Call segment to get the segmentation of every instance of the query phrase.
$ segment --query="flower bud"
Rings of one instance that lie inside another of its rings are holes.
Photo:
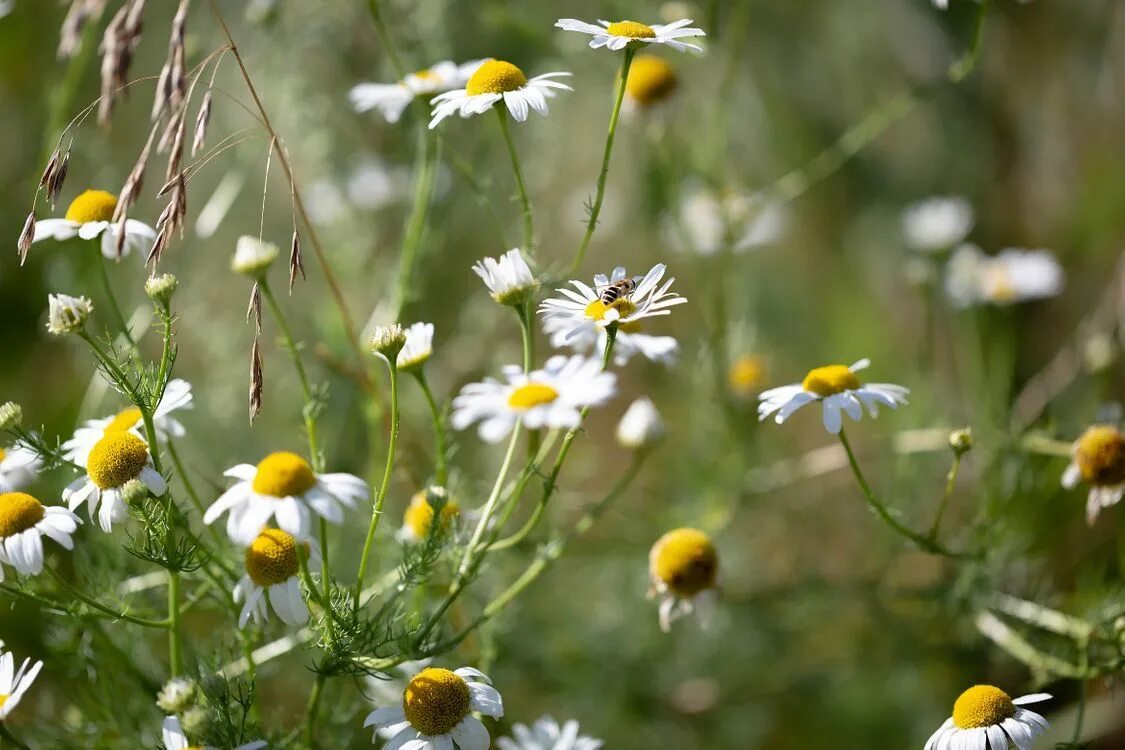
[[[255,237],[244,235],[237,240],[235,254],[231,263],[232,270],[238,273],[257,278],[261,278],[279,255],[279,250],[277,246],[271,243],[264,242]]]
[[[22,408],[19,404],[9,401],[0,406],[0,429],[9,430],[19,427],[22,422]]]
[[[90,299],[83,297],[77,297],[61,294],[50,294],[49,299],[49,313],[47,327],[48,331],[55,335],[64,335],[81,329],[94,309]]]
[[[385,326],[380,326],[376,328],[369,341],[369,347],[372,352],[391,361],[397,361],[397,356],[404,346],[407,338],[406,333],[400,324],[395,323]]]
[[[145,291],[149,298],[156,302],[166,304],[170,301],[178,287],[178,279],[172,274],[167,273],[159,276],[153,276],[146,280],[145,287]]]
[[[199,698],[198,685],[193,679],[178,677],[168,681],[158,694],[156,704],[167,714],[181,714],[195,706]]]
[[[958,457],[971,450],[974,444],[974,440],[971,428],[967,427],[966,428],[955,430],[950,433],[949,440],[950,447]]]

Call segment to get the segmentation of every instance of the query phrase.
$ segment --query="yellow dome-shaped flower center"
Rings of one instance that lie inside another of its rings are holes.
[[[511,393],[508,400],[509,406],[516,409],[528,409],[555,401],[559,395],[558,391],[549,385],[531,382],[517,388]]]
[[[752,395],[764,381],[765,372],[762,360],[758,357],[748,354],[739,356],[731,366],[728,376],[728,385],[733,393],[743,396]]]
[[[656,37],[656,33],[652,27],[638,22],[626,20],[618,22],[612,23],[605,29],[607,33],[614,36],[625,37],[636,39],[651,39]]]
[[[258,464],[255,476],[252,482],[252,488],[255,493],[277,498],[302,495],[316,485],[316,479],[308,462],[297,454],[286,451],[271,453]]]
[[[148,447],[144,441],[129,432],[107,432],[92,448],[87,461],[87,471],[89,477],[100,490],[121,487],[129,481],[138,478],[149,458]]]
[[[0,493],[0,538],[8,537],[22,532],[34,527],[45,516],[45,511],[41,503],[35,498],[25,493],[20,492]]]
[[[492,59],[485,62],[472,74],[466,85],[466,93],[470,95],[491,94],[501,94],[517,90],[527,83],[526,75],[516,66],[506,61]]]
[[[1125,483],[1125,434],[1113,426],[1105,425],[1097,425],[1091,427],[1079,438],[1075,452],[1075,460],[1084,479],[1091,484],[1103,486],[1114,486]]]
[[[606,305],[599,299],[590,302],[586,307],[584,313],[586,317],[598,321],[603,320],[610,309],[616,309],[622,318],[627,317],[637,311],[637,306],[631,299],[625,298],[619,298],[610,305]]]
[[[470,714],[470,691],[466,682],[452,671],[439,668],[425,668],[410,681],[403,694],[403,708],[407,721],[423,735],[434,736],[447,734]]]
[[[671,65],[662,58],[654,55],[638,55],[632,62],[626,84],[626,92],[634,101],[646,106],[655,104],[667,98],[677,87],[678,79]]]
[[[69,206],[65,215],[67,220],[82,224],[90,222],[105,221],[111,221],[117,205],[117,197],[110,193],[102,190],[86,190],[74,199]]]
[[[124,432],[133,428],[143,418],[139,408],[132,407],[124,410],[115,415],[108,425],[104,428],[104,432]]]
[[[7,455],[7,452],[4,448],[0,447],[0,461],[3,461]]]
[[[404,514],[403,523],[418,539],[428,537],[435,515],[434,509],[427,499],[427,491],[423,490],[414,495]],[[459,507],[457,503],[451,500],[446,502],[442,509],[441,516],[442,527],[446,526],[459,515]]]
[[[985,685],[977,685],[963,692],[956,701],[953,710],[953,721],[958,728],[969,729],[985,727],[1000,724],[1004,719],[1012,717],[1017,709],[1008,694],[996,687]]]
[[[245,564],[247,572],[253,582],[262,587],[270,586],[282,583],[297,575],[299,570],[299,562],[297,554],[297,544],[293,536],[281,529],[264,529],[255,539],[245,553]],[[302,545],[306,550],[308,545]]]
[[[848,367],[841,365],[829,365],[811,370],[805,378],[802,384],[804,390],[814,393],[819,396],[824,397],[860,388],[861,384],[858,378]]]
[[[650,566],[652,577],[665,584],[674,594],[683,597],[691,597],[714,585],[718,569],[718,556],[709,536],[703,532],[692,528],[680,528],[667,533],[656,542],[650,553]]]

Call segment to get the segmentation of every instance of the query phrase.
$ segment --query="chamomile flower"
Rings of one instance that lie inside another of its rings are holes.
[[[168,716],[162,721],[162,738],[165,750],[217,750],[208,746],[192,745],[187,737],[178,718],[174,716]],[[258,750],[267,747],[268,743],[262,739],[237,746],[232,750]]]
[[[823,423],[829,433],[838,434],[842,428],[842,411],[857,422],[861,417],[865,406],[872,419],[877,417],[879,404],[893,408],[906,403],[909,389],[899,385],[879,383],[862,384],[855,373],[870,366],[870,360],[864,359],[849,366],[831,365],[816,368],[810,371],[801,383],[767,390],[759,395],[758,415],[761,421],[776,413],[775,421],[781,425],[793,413],[807,404],[818,401],[823,402]]]
[[[452,425],[460,431],[477,422],[481,423],[477,432],[484,441],[492,443],[499,442],[519,423],[530,429],[549,428],[576,428],[581,422],[581,412],[584,408],[603,405],[614,395],[616,379],[612,373],[604,372],[599,360],[578,355],[570,356],[556,355],[547,360],[542,369],[526,373],[517,365],[505,366],[502,370],[506,383],[488,377],[484,382],[467,384],[453,401]]]
[[[1021,707],[1028,704],[1049,700],[1052,696],[1044,693],[1032,694],[1013,699],[999,688],[987,685],[976,685],[963,692],[955,702],[952,716],[926,741],[925,750],[989,750],[1006,749],[1013,744],[1020,750],[1030,750],[1036,738],[1048,728],[1048,721],[1038,714]]]
[[[482,280],[495,300],[501,304],[515,306],[523,304],[538,288],[538,282],[518,247],[513,248],[498,259],[485,258],[475,263],[472,269]]]
[[[552,98],[557,90],[572,91],[571,87],[552,79],[559,77],[572,75],[567,72],[551,72],[528,79],[518,67],[508,62],[495,59],[488,59],[481,63],[468,79],[463,89],[447,91],[433,98],[430,103],[434,106],[429,126],[432,130],[441,122],[456,113],[465,118],[484,113],[502,101],[513,118],[522,123],[527,119],[530,110],[534,110],[544,116],[548,114],[547,99]]]
[[[370,496],[370,489],[362,479],[346,473],[315,474],[307,461],[295,453],[283,451],[269,454],[256,466],[242,463],[226,471],[224,475],[239,480],[216,500],[204,514],[203,523],[210,524],[228,511],[227,532],[231,540],[249,545],[272,517],[282,530],[302,541],[308,539],[311,528],[311,512],[335,524],[343,522],[343,508],[354,508],[357,502]]]
[[[12,492],[28,486],[35,478],[42,462],[38,454],[22,445],[18,444],[7,449],[0,447],[0,492]]]
[[[656,55],[640,54],[635,57],[631,64],[625,86],[625,103],[630,111],[653,108],[668,100],[678,88],[679,81],[673,66],[663,58]]]
[[[683,190],[675,210],[676,214],[666,220],[664,232],[675,247],[684,251],[706,256],[714,255],[727,248],[737,253],[775,245],[784,236],[790,221],[790,212],[784,203],[757,193],[747,193],[730,189],[717,192],[693,183]]]
[[[946,252],[957,246],[966,238],[974,223],[973,210],[968,201],[962,197],[948,196],[937,196],[910,205],[902,214],[902,231],[908,246],[912,249],[929,253]]]
[[[440,517],[441,528],[447,528],[460,517],[460,508],[457,502],[448,498],[445,489],[438,487],[433,487],[416,492],[404,513],[402,525],[396,535],[399,540],[406,543],[416,543],[426,540],[431,531],[436,513],[434,505],[438,497],[445,501],[441,506]]]
[[[665,264],[656,264],[641,280],[631,279],[635,286],[632,292],[618,294],[608,305],[603,301],[604,291],[612,285],[630,281],[623,266],[615,268],[609,277],[598,273],[594,278],[594,288],[578,280],[569,281],[575,290],[564,288],[556,289],[564,298],[551,298],[542,302],[538,310],[544,317],[544,324],[552,334],[562,334],[560,341],[568,344],[576,338],[615,324],[620,332],[637,333],[640,322],[646,318],[669,315],[671,307],[688,301],[669,290],[675,279],[671,278],[660,285],[666,271]]]
[[[648,25],[630,20],[611,22],[598,19],[600,26],[569,18],[559,19],[555,26],[564,30],[584,33],[593,36],[588,46],[595,49],[604,48],[614,51],[623,50],[630,44],[663,44],[679,51],[691,50],[702,51],[700,47],[679,40],[689,38],[705,36],[705,31],[691,27],[692,19],[682,19],[669,24]]]
[[[13,654],[5,651],[0,657],[0,722],[5,721],[9,715],[17,706],[25,693],[35,680],[43,665],[42,661],[36,662],[28,668],[30,660],[25,658],[19,669],[15,671]],[[0,641],[0,648],[4,645]]]
[[[602,740],[579,734],[579,726],[577,721],[569,720],[560,726],[551,716],[541,716],[531,727],[518,723],[512,727],[513,738],[502,737],[497,740],[498,750],[600,750],[604,744]]]
[[[117,205],[117,197],[104,190],[86,190],[74,199],[69,206],[63,219],[46,219],[36,222],[33,242],[49,239],[66,240],[76,236],[86,240],[101,237],[101,252],[105,258],[118,260],[117,243],[119,223],[112,221]],[[147,253],[155,241],[156,233],[153,228],[137,220],[127,219],[125,223],[125,239],[120,256],[126,255],[133,250]]]
[[[301,592],[298,555],[305,555],[311,570],[319,569],[319,552],[311,541],[299,542],[290,534],[280,529],[264,528],[245,550],[246,573],[237,583],[233,592],[233,601],[243,603],[238,625],[242,629],[251,618],[257,623],[264,623],[268,618],[267,601],[282,621],[291,626],[301,625],[308,621],[309,612]]]
[[[717,552],[709,536],[700,530],[689,528],[679,528],[664,534],[651,548],[649,558],[650,596],[660,597],[659,622],[663,632],[669,632],[672,622],[685,615],[697,613],[705,626],[716,599],[716,584],[719,562]]]
[[[483,61],[476,60],[461,64],[446,60],[437,63],[431,67],[409,74],[403,79],[395,83],[364,83],[354,86],[349,93],[349,98],[358,113],[377,109],[389,124],[398,122],[402,113],[416,97],[432,95],[464,87],[471,76]]]
[[[155,496],[160,497],[168,490],[165,480],[154,468],[148,445],[141,439],[128,431],[107,432],[88,452],[85,468],[87,474],[73,482],[63,491],[62,497],[72,511],[86,501],[91,522],[96,517],[100,528],[107,533],[111,531],[113,523],[125,520],[128,516],[125,495],[129,484],[136,479]]]
[[[113,416],[86,421],[84,425],[76,430],[73,437],[62,444],[64,458],[80,466],[86,466],[87,457],[95,444],[107,434],[117,432],[128,432],[146,441],[146,435],[140,408],[130,406]],[[165,444],[172,438],[184,437],[185,427],[172,414],[177,411],[193,409],[193,396],[190,384],[179,378],[168,382],[161,400],[154,411],[153,420],[158,443]]]
[[[73,549],[72,535],[81,521],[69,510],[60,506],[44,506],[34,496],[21,492],[0,492],[0,563],[9,565],[24,575],[37,575],[42,572],[44,556],[42,537],[46,536],[68,550]],[[0,564],[0,580],[3,580],[3,568]]]
[[[679,352],[679,345],[674,337],[650,335],[636,330],[637,323],[634,327],[620,328],[616,334],[613,352],[613,363],[618,366],[624,366],[634,356],[638,354],[651,361],[667,365],[674,364]],[[607,333],[604,327],[587,327],[571,336],[574,327],[572,321],[566,318],[551,318],[544,320],[544,330],[551,338],[551,345],[555,348],[570,348],[579,353],[587,354],[604,352],[607,342]]]
[[[1066,489],[1073,489],[1082,481],[1090,485],[1087,504],[1087,520],[1092,525],[1102,509],[1117,504],[1125,493],[1125,434],[1112,425],[1096,425],[1088,428],[1074,444],[1072,450],[1073,460],[1063,473],[1061,483]]]
[[[80,296],[76,297],[64,294],[49,294],[48,320],[46,327],[50,334],[60,336],[81,331],[93,310],[93,304],[88,298]]]
[[[412,678],[406,687],[399,702],[376,709],[365,718],[364,726],[387,730],[394,735],[384,747],[390,750],[451,750],[455,747],[461,750],[486,750],[490,745],[489,733],[482,722],[474,716],[474,712],[495,718],[503,717],[502,698],[483,673],[468,667],[453,671],[428,666]]]
[[[952,303],[959,308],[987,304],[1004,305],[1056,296],[1063,288],[1065,276],[1061,266],[1048,250],[1005,249],[995,256],[988,256],[972,245],[963,245],[956,250],[946,268],[945,290]]]
[[[397,356],[396,363],[399,370],[407,371],[419,368],[429,359],[433,351],[434,324],[422,322],[412,324],[405,332],[406,338],[405,343]]]

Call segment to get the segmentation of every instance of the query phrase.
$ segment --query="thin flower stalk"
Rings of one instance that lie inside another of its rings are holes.
[[[532,208],[526,187],[520,160],[510,129],[508,112],[505,107],[495,107],[500,127],[511,163],[520,201],[523,221],[523,247],[530,254],[534,253],[535,246],[534,223]]]
[[[390,485],[400,425],[399,394],[399,383],[396,359],[392,356],[386,358],[389,370],[391,422],[387,451],[382,479],[373,503],[371,517],[360,560],[354,592],[354,606],[358,612],[360,605],[360,598],[369,562],[369,557],[379,523],[383,513],[383,507]],[[435,429],[439,426],[435,415]],[[424,380],[420,375],[419,379],[424,385]]]

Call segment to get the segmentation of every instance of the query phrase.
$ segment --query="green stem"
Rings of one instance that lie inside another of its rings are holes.
[[[182,670],[179,599],[179,576],[177,572],[169,570],[168,575],[169,646],[169,657],[171,677],[176,677],[181,674]]]
[[[115,619],[126,621],[143,627],[156,628],[168,628],[171,620],[151,620],[133,616],[126,613],[116,611],[83,594],[63,578],[53,568],[45,567],[44,569],[53,580],[63,589],[72,596],[88,606]]]
[[[932,540],[937,540],[941,522],[948,503],[952,495],[955,485],[961,461],[962,454],[959,452],[955,452],[952,464],[948,474],[943,494],[936,514],[928,536]]]
[[[1077,713],[1073,735],[1071,743],[1076,748],[1081,739],[1085,716],[1087,697],[1087,682],[1084,678],[1080,683],[1079,697]]]
[[[533,214],[524,179],[518,154],[510,130],[507,109],[502,106],[495,106],[500,126],[511,162],[516,182],[522,209],[523,221],[524,250],[529,254],[534,254],[534,233]]]
[[[435,483],[445,489],[448,474],[446,455],[447,451],[445,426],[442,412],[439,408],[427,380],[423,369],[419,367],[413,373],[424,395],[431,414],[435,439]]]
[[[485,210],[496,231],[500,247],[509,247],[505,237],[504,227],[493,203],[484,187],[474,174],[472,165],[459,155],[456,151],[438,131],[433,131],[437,135],[449,162],[465,181],[478,204]]]
[[[0,721],[0,737],[13,745],[20,750],[30,750],[29,746],[24,743],[13,735],[7,727],[5,722]]]
[[[383,512],[383,505],[389,489],[400,425],[399,402],[398,373],[397,365],[394,359],[387,358],[389,373],[391,396],[391,426],[382,480],[373,504],[371,517],[360,560],[355,587],[355,607],[358,612],[361,593],[377,528]]]
[[[324,471],[317,443],[317,434],[314,410],[316,408],[314,395],[296,342],[281,307],[264,277],[258,281],[261,290],[277,322],[299,378],[304,398],[304,405],[302,412],[308,440],[311,464],[314,472]]]
[[[323,603],[326,613],[326,621],[332,638],[334,641],[334,612],[331,605],[332,600],[331,596],[332,590],[329,560],[328,529],[327,521],[322,515],[318,520],[319,539],[321,548],[321,575],[323,591]]]
[[[315,747],[314,741],[315,737],[315,725],[318,717],[319,707],[326,678],[324,674],[318,673],[311,691],[307,708],[305,726],[305,742],[308,747]]]
[[[618,80],[614,106],[611,114],[595,198],[590,210],[588,224],[570,269],[572,274],[580,268],[593,234],[595,230],[604,198],[612,151],[625,92],[629,71],[636,51],[631,43],[625,50]]]
[[[496,510],[508,472],[509,472],[522,429],[522,422],[517,422],[513,429],[506,453],[492,489],[483,509],[481,516],[467,547],[465,556],[458,570],[457,581],[461,581],[471,568],[476,555],[478,546]]]
[[[108,271],[108,260],[101,256],[100,236],[90,241],[97,251],[97,263],[107,299],[117,325],[130,346],[131,356],[139,361],[139,352],[137,343],[130,330],[128,322],[124,315],[114,292]]]
[[[404,237],[397,282],[393,299],[391,320],[398,321],[413,287],[413,278],[418,253],[426,227],[427,216],[434,192],[436,172],[440,149],[440,143],[422,120],[416,125],[419,129],[418,162],[413,206],[407,225]]]
[[[368,0],[368,8],[377,33],[394,71],[399,80],[405,78],[407,71],[393,44],[385,23],[382,17],[379,0]]]

